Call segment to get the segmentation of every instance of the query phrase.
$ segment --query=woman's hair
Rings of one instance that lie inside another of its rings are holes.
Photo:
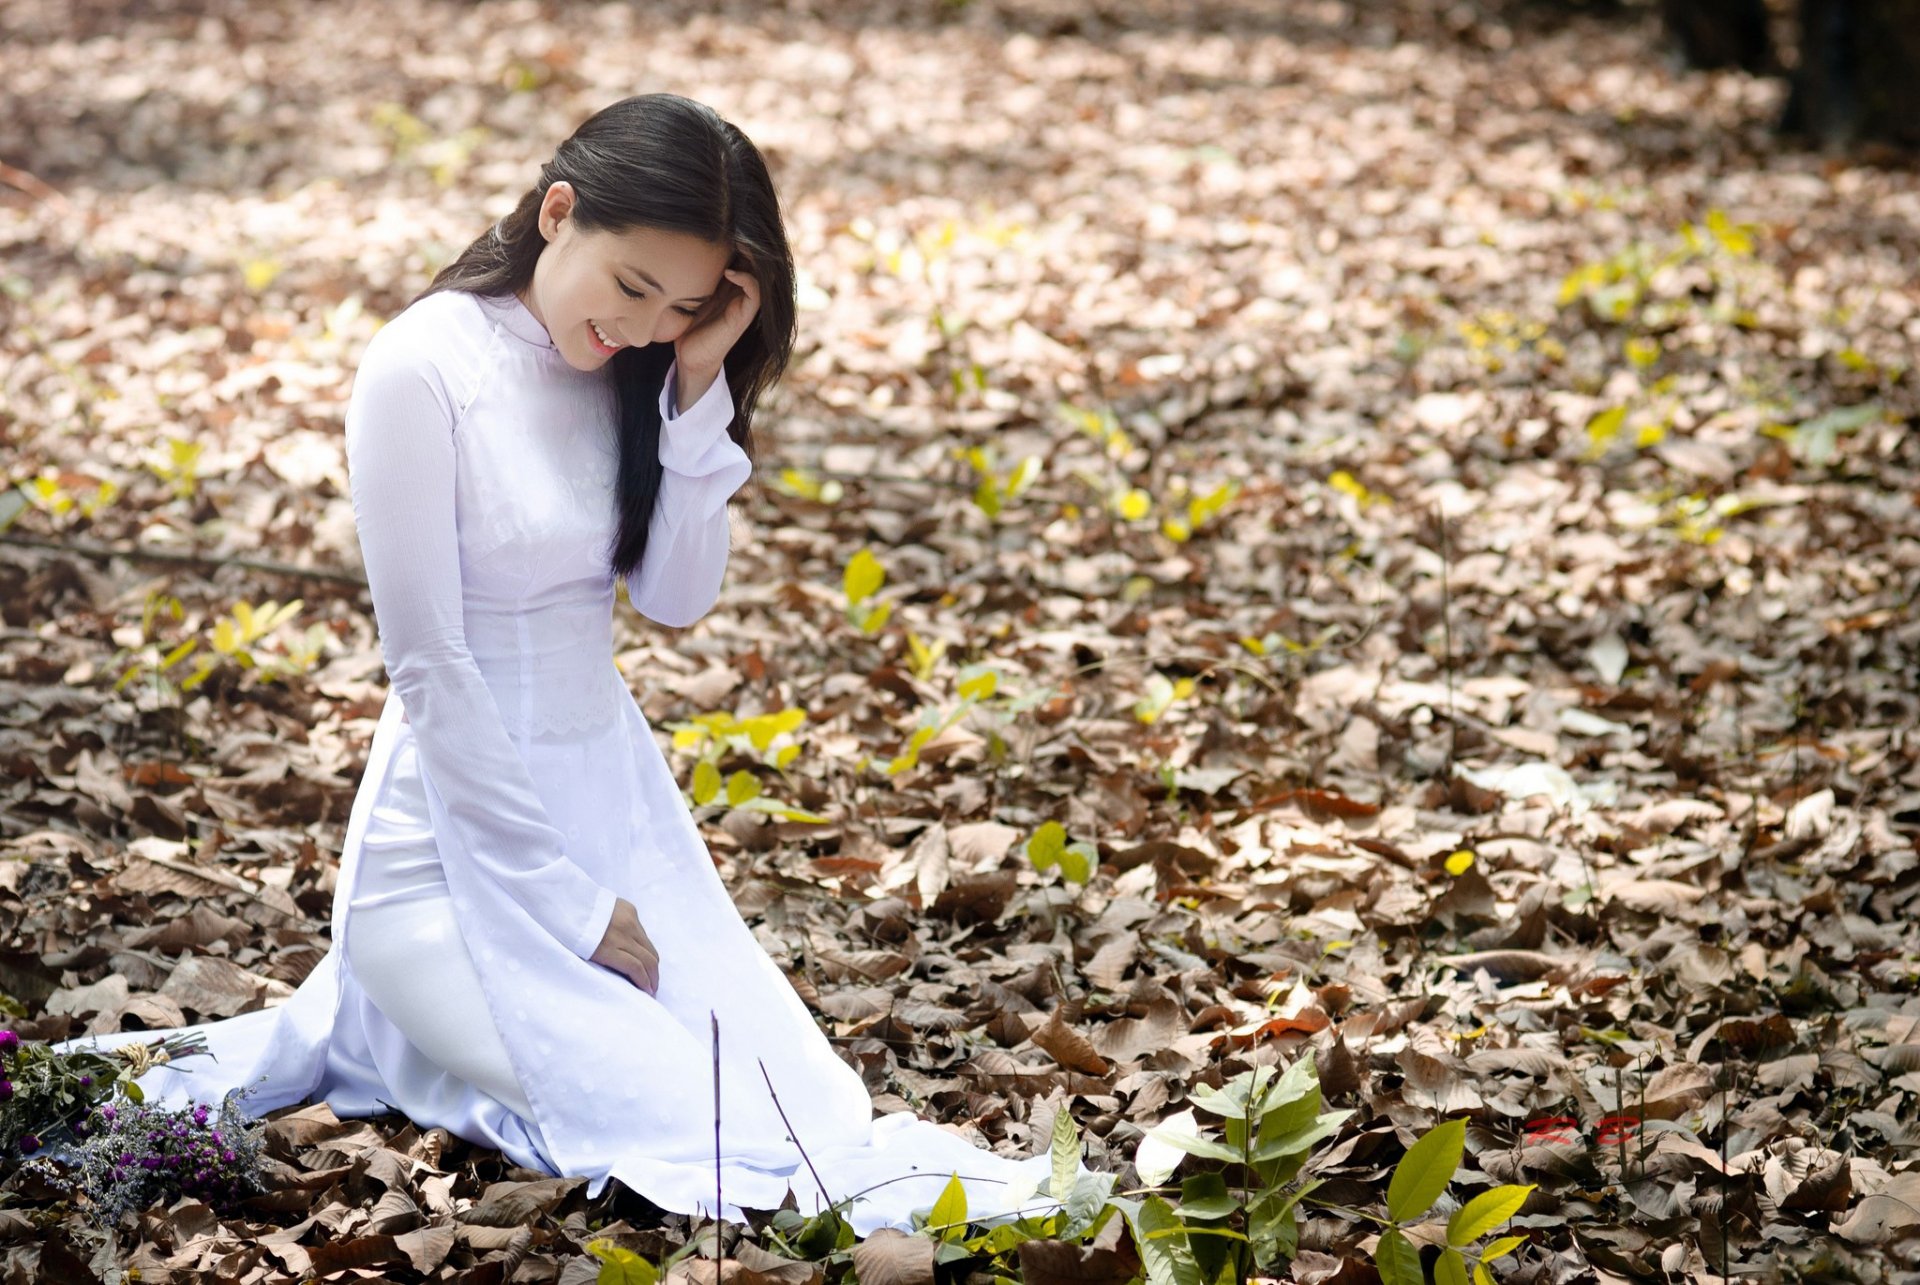
[[[785,371],[795,340],[795,274],[774,188],[761,154],[741,131],[702,103],[669,92],[630,96],[603,108],[584,121],[541,168],[539,180],[509,213],[441,270],[415,300],[448,288],[492,297],[518,293],[529,285],[545,242],[536,223],[543,200],[553,182],[567,181],[576,198],[570,215],[580,230],[622,233],[640,226],[682,233],[733,248],[728,267],[750,271],[760,284],[760,302],[752,323],[724,359],[725,378],[736,409],[729,434],[753,459],[752,418],[759,397]],[[619,523],[609,556],[612,571],[622,579],[640,566],[661,481],[659,399],[675,348],[663,342],[629,346],[610,358],[619,405],[617,496]]]

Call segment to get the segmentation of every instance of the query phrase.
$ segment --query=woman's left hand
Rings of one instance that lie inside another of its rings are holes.
[[[737,292],[718,291],[716,299],[726,297],[725,305],[699,318],[675,340],[676,356],[682,371],[705,376],[715,375],[721,370],[724,358],[757,315],[760,299],[760,284],[750,271],[729,268],[722,275],[737,287]]]

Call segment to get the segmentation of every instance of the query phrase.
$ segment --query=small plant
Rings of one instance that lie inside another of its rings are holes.
[[[1065,879],[1084,886],[1090,879],[1098,860],[1098,852],[1094,845],[1085,841],[1068,842],[1065,828],[1058,821],[1047,821],[1041,825],[1026,843],[1025,850],[1035,869],[1042,872],[1057,867]]]
[[[46,467],[35,476],[0,494],[0,530],[5,530],[29,505],[47,513],[57,526],[69,525],[81,518],[91,519],[100,508],[111,503],[120,493],[120,486],[110,479],[97,478],[90,475]]]
[[[1184,543],[1201,530],[1240,493],[1239,481],[1230,481],[1204,494],[1190,492],[1185,479],[1178,479],[1170,489],[1168,507],[1170,511],[1162,520],[1161,532],[1177,543]],[[1184,501],[1184,513],[1178,511]]]
[[[435,138],[431,127],[397,102],[386,101],[374,105],[371,115],[373,123],[386,131],[395,161],[409,161],[426,169],[439,187],[451,186],[469,164],[474,153],[490,136],[490,130],[481,126],[470,127],[449,138]]]
[[[946,640],[940,640],[930,645],[910,630],[907,636],[910,670],[917,681],[926,682],[930,680],[933,669],[949,648]]]
[[[1042,464],[1040,457],[1030,454],[1004,471],[997,469],[991,446],[977,446],[962,450],[956,449],[954,454],[965,459],[979,478],[973,497],[975,505],[991,519],[998,519],[1007,501],[1020,497],[1040,475]]]
[[[890,777],[917,767],[921,750],[936,737],[959,722],[975,709],[989,701],[998,690],[999,673],[983,662],[965,667],[956,676],[956,703],[948,711],[931,705],[922,708],[916,726],[903,750],[889,761],[885,770]],[[1006,702],[1010,707],[1021,702]]]
[[[157,463],[149,461],[146,467],[168,485],[177,499],[190,500],[196,495],[198,483],[197,463],[203,451],[202,444],[187,439],[169,436],[167,440],[167,453],[164,461]],[[254,267],[248,269],[250,280],[254,275]]]
[[[828,818],[764,795],[761,780],[751,771],[740,769],[723,778],[718,764],[725,755],[757,754],[765,764],[783,772],[801,751],[802,745],[790,736],[806,722],[806,710],[789,706],[776,712],[741,718],[727,711],[716,711],[671,724],[674,750],[698,754],[687,796],[696,807],[714,802],[724,793],[728,806],[767,813],[784,820],[823,824]],[[785,737],[789,739],[776,746],[775,741]]]
[[[303,605],[301,598],[281,604],[271,599],[257,605],[242,600],[214,622],[209,633],[171,642],[157,636],[154,622],[163,617],[178,622],[185,618],[182,601],[169,594],[149,593],[143,608],[139,643],[116,654],[114,665],[132,658],[113,686],[116,693],[144,674],[156,691],[174,699],[198,686],[224,661],[256,673],[267,683],[290,674],[309,672],[322,654],[329,632],[324,624],[315,623],[293,641],[278,638],[278,653],[257,646],[294,617]],[[175,685],[171,672],[206,643],[212,655],[203,652],[188,675]]]
[[[810,470],[794,468],[785,468],[780,471],[771,484],[775,489],[792,496],[828,505],[836,504],[844,496],[844,489],[837,479],[820,477]]]
[[[850,559],[843,576],[843,588],[846,599],[846,613],[849,621],[866,634],[875,634],[885,625],[891,614],[892,602],[877,602],[870,606],[865,605],[885,582],[886,574],[884,567],[870,549],[863,547]]]
[[[1353,1111],[1325,1111],[1315,1065],[1311,1056],[1299,1059],[1280,1074],[1269,1064],[1241,1074],[1218,1089],[1199,1084],[1190,1095],[1191,1106],[1148,1131],[1136,1151],[1135,1166],[1145,1184],[1164,1185],[1188,1155],[1220,1166],[1184,1178],[1177,1207],[1158,1195],[1149,1196],[1128,1214],[1151,1281],[1213,1282],[1230,1273],[1234,1282],[1270,1272],[1279,1259],[1292,1257],[1298,1249],[1298,1206],[1321,1182],[1316,1179],[1301,1180],[1299,1175],[1314,1146],[1334,1135]],[[1194,1109],[1223,1118],[1219,1136],[1200,1129]],[[1232,1167],[1245,1176],[1244,1185],[1231,1187],[1225,1178]]]
[[[1148,676],[1146,695],[1134,705],[1133,712],[1140,722],[1150,724],[1158,721],[1173,704],[1192,695],[1196,687],[1196,680],[1189,676],[1172,681],[1156,671]]]
[[[1440,1124],[1415,1142],[1396,1167],[1389,1183],[1387,1206],[1389,1225],[1377,1244],[1374,1257],[1383,1285],[1426,1285],[1419,1252],[1402,1228],[1423,1218],[1448,1187],[1464,1154],[1466,1120],[1460,1117]],[[1433,1279],[1441,1285],[1468,1285],[1470,1266],[1473,1285],[1492,1285],[1485,1264],[1500,1258],[1526,1242],[1526,1236],[1507,1236],[1477,1249],[1474,1243],[1518,1212],[1534,1189],[1532,1184],[1496,1186],[1471,1199],[1451,1216]]]

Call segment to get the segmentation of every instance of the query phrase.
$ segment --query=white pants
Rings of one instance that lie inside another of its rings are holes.
[[[354,923],[347,942],[348,963],[369,999],[428,1060],[531,1121],[534,1113],[519,1086],[491,1014],[447,892],[430,823],[414,745],[409,738],[397,747],[386,797],[369,815],[357,884],[350,908]]]

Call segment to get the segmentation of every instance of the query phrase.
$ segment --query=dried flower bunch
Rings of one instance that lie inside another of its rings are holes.
[[[224,1212],[246,1197],[267,1190],[258,1168],[264,1141],[264,1127],[241,1110],[239,1099],[249,1090],[235,1087],[223,1097],[217,1119],[206,1102],[187,1108],[163,1108],[140,1103],[99,1106],[76,1130],[80,1140],[63,1155],[33,1159],[22,1168],[69,1193],[83,1194],[91,1220],[105,1228],[115,1227],[126,1213],[169,1204],[186,1195]]]
[[[84,1137],[95,1105],[118,1098],[137,1104],[145,1099],[136,1079],[150,1067],[206,1051],[203,1035],[174,1036],[144,1044],[129,1044],[100,1053],[80,1051],[56,1053],[44,1042],[22,1040],[13,1030],[0,1030],[0,1169],[70,1138]]]

